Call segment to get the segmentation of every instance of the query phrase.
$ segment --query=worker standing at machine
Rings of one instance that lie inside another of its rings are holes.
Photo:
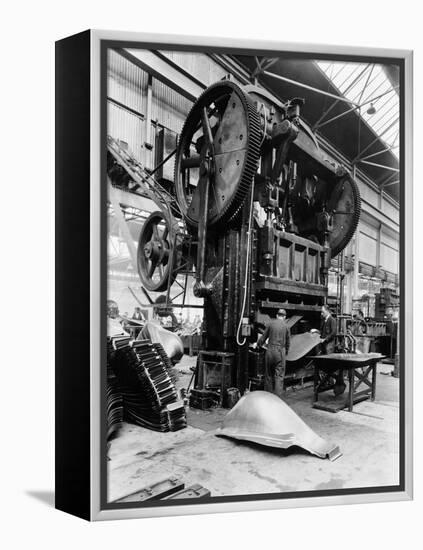
[[[365,335],[367,331],[367,324],[362,310],[358,310],[358,312],[355,318],[355,319],[357,326],[357,335]]]
[[[320,329],[322,341],[321,343],[323,354],[330,354],[335,352],[336,337],[337,331],[336,321],[333,317],[327,305],[323,305],[321,311],[322,321]],[[345,391],[346,385],[344,382],[344,370],[339,369],[336,376],[333,388],[335,396],[341,395]]]
[[[327,305],[323,305],[321,309],[321,314],[322,320],[320,330],[322,341],[322,350],[324,354],[329,354],[335,352],[335,343],[337,330],[336,329],[336,321],[332,316],[330,310]]]
[[[145,318],[139,306],[137,306],[134,308],[134,312],[131,319],[141,321],[145,321]]]
[[[128,333],[125,329],[122,324],[122,319],[119,313],[119,310],[117,302],[113,300],[107,300],[107,336],[110,337],[122,334],[123,335],[127,335]]]
[[[286,323],[286,311],[279,308],[276,319],[270,321],[265,330],[254,346],[255,347],[260,347],[268,340],[268,346],[266,351],[264,389],[282,398],[284,383],[286,360],[290,345],[290,330]]]

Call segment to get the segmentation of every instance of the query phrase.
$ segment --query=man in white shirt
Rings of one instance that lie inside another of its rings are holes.
[[[107,336],[112,337],[112,336],[128,334],[121,325],[120,320],[118,305],[114,300],[107,300]]]

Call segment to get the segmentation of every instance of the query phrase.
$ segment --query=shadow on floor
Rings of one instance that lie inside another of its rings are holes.
[[[55,492],[53,491],[33,490],[29,490],[25,492],[29,496],[41,502],[49,507],[54,507],[55,503]]]

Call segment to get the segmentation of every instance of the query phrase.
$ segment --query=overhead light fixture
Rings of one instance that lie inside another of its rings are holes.
[[[376,113],[376,109],[373,103],[370,103],[370,105],[366,112],[367,112],[368,115],[374,115]]]

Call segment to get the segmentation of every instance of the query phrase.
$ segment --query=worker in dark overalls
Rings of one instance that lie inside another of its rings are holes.
[[[327,305],[323,305],[321,309],[321,315],[322,319],[320,328],[321,338],[322,352],[325,354],[329,354],[335,352],[335,344],[337,329],[335,320],[332,316],[330,310]]]
[[[268,344],[265,359],[265,370],[264,389],[275,394],[282,399],[286,361],[286,356],[289,350],[290,344],[290,330],[286,323],[286,311],[279,308],[276,319],[271,320],[266,327],[264,332],[258,340],[256,345],[260,347],[268,340]]]
[[[333,317],[330,310],[327,305],[323,305],[321,309],[321,315],[322,319],[320,329],[321,336],[322,340],[321,345],[323,354],[330,354],[335,352],[336,337],[337,331],[336,321]],[[344,373],[342,369],[337,371],[334,387],[334,395],[341,395],[345,390],[346,386],[344,382]]]

